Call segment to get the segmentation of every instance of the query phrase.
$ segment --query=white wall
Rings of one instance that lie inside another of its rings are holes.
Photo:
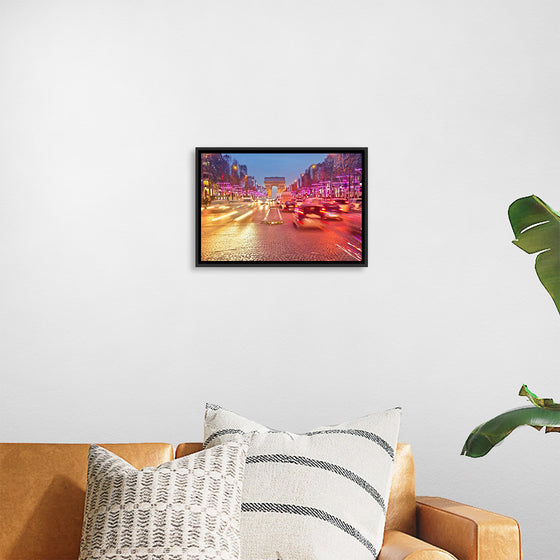
[[[533,259],[514,247],[506,209],[515,198],[534,193],[560,209],[559,3],[550,1],[276,1],[4,1],[0,3],[0,342],[1,348],[0,441],[199,441],[204,401],[213,401],[268,424],[298,431],[396,405],[405,408],[401,439],[412,443],[416,456],[418,493],[445,496],[514,516],[521,522],[526,559],[557,558],[559,436],[520,429],[483,460],[458,456],[465,438],[478,423],[524,402],[515,395],[523,382],[542,395],[560,397],[558,345],[560,318],[533,271]],[[368,146],[370,155],[370,266],[366,269],[194,269],[194,147],[199,146]],[[293,311],[302,302],[307,313]]]

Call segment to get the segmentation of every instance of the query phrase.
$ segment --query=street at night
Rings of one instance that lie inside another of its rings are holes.
[[[361,212],[353,212],[341,213],[339,221],[317,220],[298,228],[294,227],[294,213],[282,211],[275,203],[263,204],[256,202],[239,202],[232,204],[225,201],[222,213],[215,213],[208,209],[201,209],[201,225],[202,233],[201,256],[204,261],[359,261],[362,257],[362,242],[360,233],[362,217]],[[280,216],[284,223],[271,224],[266,221],[268,215],[273,217]]]
[[[363,177],[367,150],[363,148],[323,152],[315,152],[308,149],[263,150],[259,151],[244,149],[229,153],[199,149],[198,164],[199,174],[198,263],[283,263],[302,264],[341,263],[366,266],[365,244],[367,224],[362,222],[367,187]]]

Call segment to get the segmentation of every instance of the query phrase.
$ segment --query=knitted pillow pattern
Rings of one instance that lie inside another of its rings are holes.
[[[239,528],[242,485],[248,443],[234,441],[154,467],[139,470],[108,450],[96,445],[91,446],[89,452],[86,499],[79,560],[238,560],[240,552]]]

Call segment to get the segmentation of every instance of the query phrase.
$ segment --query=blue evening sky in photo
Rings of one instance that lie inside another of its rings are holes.
[[[285,177],[287,185],[296,180],[310,165],[320,163],[326,158],[328,152],[323,153],[294,153],[290,154],[274,153],[228,153],[232,159],[236,159],[240,165],[247,165],[247,172],[249,176],[254,176],[259,185],[264,185],[264,177],[276,176]]]

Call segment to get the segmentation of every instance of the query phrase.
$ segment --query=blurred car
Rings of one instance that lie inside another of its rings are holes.
[[[340,198],[336,198],[332,200],[335,202],[339,205],[340,211],[344,212],[348,212],[350,208],[350,204],[348,200],[346,199]]]
[[[288,200],[283,203],[282,207],[282,211],[285,212],[293,212],[296,206],[296,202],[292,200]]]
[[[355,214],[346,222],[346,226],[348,233],[361,242],[363,236],[362,229],[362,214]]]
[[[206,209],[207,212],[212,213],[220,213],[225,212],[231,210],[232,206],[231,201],[223,200],[214,200],[209,203]]]
[[[340,208],[338,203],[329,200],[323,202],[322,218],[325,220],[329,220],[338,221],[342,220],[342,216],[340,214]]]
[[[293,224],[295,228],[306,227],[320,228],[322,222],[325,209],[322,203],[313,201],[305,201],[296,208],[293,215]]]
[[[357,199],[352,199],[349,201],[350,207],[350,211],[355,212],[361,212],[362,210],[362,199],[360,198],[355,198]]]

